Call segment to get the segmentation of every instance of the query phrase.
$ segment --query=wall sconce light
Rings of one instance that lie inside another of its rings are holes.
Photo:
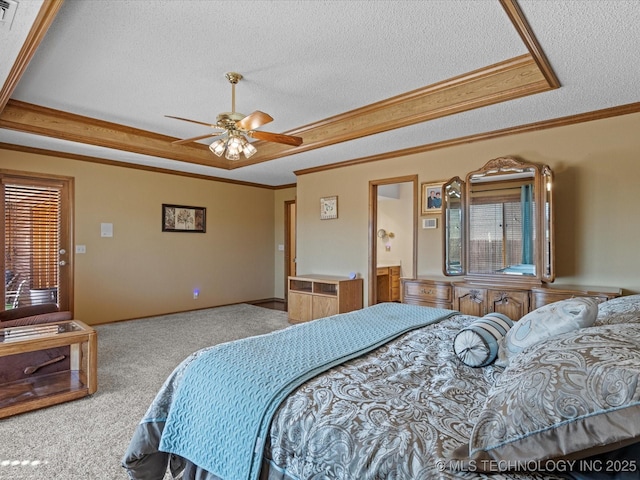
[[[389,238],[391,239],[395,237],[394,233],[390,232],[388,232],[384,229],[379,229],[377,233],[377,236],[382,239]]]

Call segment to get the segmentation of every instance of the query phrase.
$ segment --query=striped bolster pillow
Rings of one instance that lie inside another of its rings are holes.
[[[513,322],[505,315],[498,313],[491,313],[478,319],[460,331],[456,336],[454,340],[454,352],[464,364],[473,367],[483,367],[492,363],[496,358],[498,354],[498,346],[499,342],[513,325]]]

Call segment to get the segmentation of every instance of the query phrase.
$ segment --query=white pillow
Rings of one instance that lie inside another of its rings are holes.
[[[526,348],[550,337],[593,325],[598,313],[598,303],[594,298],[580,297],[565,300],[545,305],[523,316],[507,333],[499,343],[498,358],[495,363],[496,365],[506,367],[513,356],[521,352]]]

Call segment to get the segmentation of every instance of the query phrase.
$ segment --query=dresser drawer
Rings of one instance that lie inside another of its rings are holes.
[[[403,279],[403,303],[435,303],[440,304],[452,302],[452,289],[450,284],[435,282],[431,280],[407,279]]]
[[[608,287],[590,287],[553,285],[553,286],[536,287],[532,289],[532,310],[551,303],[577,297],[587,297],[594,298],[599,303],[615,298],[621,295],[621,289]]]

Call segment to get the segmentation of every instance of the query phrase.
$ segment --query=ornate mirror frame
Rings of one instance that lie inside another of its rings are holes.
[[[553,282],[555,275],[553,212],[553,173],[548,166],[525,162],[513,157],[501,157],[489,161],[481,169],[467,173],[465,181],[456,176],[443,185],[443,273],[447,276],[464,276],[467,281],[501,284],[538,285],[544,282]]]

